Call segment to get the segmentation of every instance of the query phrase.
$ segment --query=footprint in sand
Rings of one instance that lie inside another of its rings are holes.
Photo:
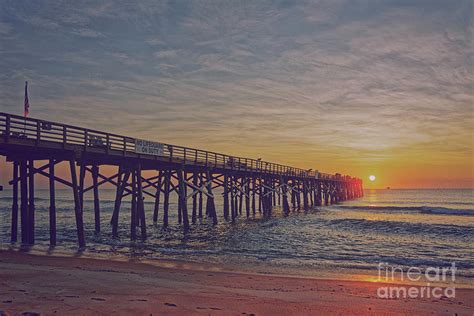
[[[172,303],[164,303],[164,305],[172,307],[177,307],[177,305]]]

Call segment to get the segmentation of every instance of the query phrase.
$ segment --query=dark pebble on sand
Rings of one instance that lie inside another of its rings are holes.
[[[172,307],[177,307],[177,305],[172,303],[164,303],[164,305]]]

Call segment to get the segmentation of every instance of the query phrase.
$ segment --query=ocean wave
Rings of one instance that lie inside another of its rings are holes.
[[[474,210],[468,209],[456,209],[441,207],[422,207],[422,213],[439,214],[462,215],[467,215],[474,216]]]
[[[346,231],[372,233],[383,235],[387,235],[422,237],[419,233],[423,231],[423,237],[431,236],[433,238],[441,238],[454,237],[461,241],[467,240],[469,238],[474,234],[474,228],[450,224],[439,225],[441,224],[414,223],[394,221],[359,219],[334,219],[326,222],[327,226]]]
[[[13,200],[12,197],[7,197],[3,196],[5,197],[0,197],[0,201],[6,201],[11,202]],[[35,197],[35,201],[49,201],[49,199],[47,198]],[[20,201],[20,198],[17,200]]]
[[[341,209],[358,210],[365,210],[388,211],[409,211],[430,214],[455,215],[474,216],[474,209],[460,209],[443,207],[435,206],[377,206],[371,205],[359,206],[337,205],[336,207]]]

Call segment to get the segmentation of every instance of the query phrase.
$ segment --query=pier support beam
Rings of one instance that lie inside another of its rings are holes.
[[[242,216],[243,204],[243,191],[242,193],[243,187],[243,181],[244,181],[243,177],[240,177],[240,182],[237,182],[238,188],[239,188],[238,191],[239,202],[238,200],[239,208],[239,216]]]
[[[212,178],[211,174],[209,170],[206,171],[207,189],[207,194],[208,192],[206,207],[206,212],[212,219],[213,225],[217,225],[217,216],[215,208],[215,204],[213,195],[212,190]]]
[[[185,233],[189,230],[189,222],[187,206],[186,187],[186,177],[184,172],[182,168],[178,170],[179,192],[178,191],[181,208],[183,226],[183,229]]]
[[[169,202],[170,185],[171,177],[171,172],[170,170],[166,170],[165,172],[164,170],[164,200],[163,205],[164,203],[163,222],[163,226],[164,228],[168,227],[169,222],[168,224]]]
[[[232,176],[229,178],[230,182],[230,192],[231,200],[230,198],[231,210],[231,214],[232,222],[234,222],[237,215],[235,200],[235,196],[234,177]]]
[[[52,158],[49,161],[49,191],[50,197],[49,218],[50,240],[50,245],[55,247],[56,243],[56,235],[57,237],[56,228],[56,218],[55,195],[55,162]]]
[[[137,215],[137,192],[136,183],[137,175],[136,170],[132,170],[131,188],[132,192],[131,199],[130,220],[130,238],[132,241],[136,240]]]
[[[198,215],[199,219],[202,219],[203,215],[203,193],[200,191],[198,194]],[[203,174],[204,173],[200,172],[199,177],[199,186],[201,187],[203,184],[204,183],[203,178]]]
[[[96,234],[100,233],[101,228],[100,221],[100,206],[98,180],[99,168],[97,165],[93,165],[92,168],[92,176],[93,188],[94,210],[94,214],[95,232]]]
[[[291,199],[290,199],[292,206],[293,210],[297,209],[296,208],[296,196],[295,185],[296,187],[295,181],[296,180],[292,179],[291,184]]]
[[[255,195],[257,190],[256,183],[256,178],[254,175],[252,178],[252,211],[254,217],[256,214]]]
[[[336,198],[337,192],[335,187],[331,182],[330,187],[330,202],[331,204],[335,204],[336,202]]]
[[[309,210],[308,197],[308,183],[306,179],[304,179],[302,185],[303,183],[303,207],[305,211],[307,211]]]
[[[224,174],[223,191],[223,207],[224,217],[227,222],[229,219],[229,178],[227,174]]]
[[[182,223],[182,200],[180,197],[180,191],[179,189],[181,181],[179,180],[180,178],[179,173],[180,175],[180,171],[179,168],[176,172],[176,177],[178,180],[177,188],[176,192],[178,196],[178,224],[181,225]]]
[[[250,178],[245,178],[245,183],[246,183],[244,191],[245,193],[245,203],[246,217],[249,218],[250,216]]]
[[[281,177],[280,180],[280,184],[282,193],[283,207],[283,211],[286,216],[289,212],[290,211],[289,206],[287,192],[287,182],[285,178]]]
[[[80,164],[79,175],[79,193],[80,203],[82,211],[84,210],[84,189],[86,166],[82,163]]]
[[[20,160],[20,180],[21,202],[20,206],[21,218],[21,240],[22,244],[27,244],[28,242],[28,194],[27,171],[27,164],[26,160]]]
[[[85,246],[84,230],[83,223],[83,219],[82,208],[79,195],[79,190],[76,171],[75,165],[75,161],[73,158],[69,161],[70,165],[71,181],[72,185],[75,207],[75,212],[76,224],[78,243],[80,248],[86,247]]]
[[[29,177],[28,208],[28,223],[29,221],[28,230],[28,243],[32,246],[35,242],[35,202],[34,178],[35,171],[34,164],[34,160],[29,160],[28,166]]]
[[[297,210],[300,210],[301,208],[301,184],[299,180],[297,180],[297,189],[296,196]]]
[[[17,180],[19,171],[19,165],[18,161],[15,160],[13,163],[13,178],[15,181],[13,184],[12,191],[12,201],[11,224],[11,242],[13,243],[17,242],[18,230],[18,181],[15,180]]]
[[[279,206],[281,205],[281,192],[282,194],[281,188],[282,184],[282,180],[280,177],[279,186],[279,191],[278,191],[280,194],[277,194],[277,205]]]
[[[264,178],[262,194],[262,203],[263,213],[264,217],[269,217],[271,216],[272,204],[272,199],[271,182],[268,176]]]
[[[328,206],[329,204],[330,197],[329,196],[329,190],[328,185],[326,182],[324,185],[324,193],[325,205]]]
[[[193,194],[192,199],[192,224],[196,224],[197,216],[197,194]],[[197,172],[193,172],[192,178],[192,182],[195,187],[198,187],[198,174]]]
[[[277,195],[275,190],[276,184],[276,179],[272,179],[271,183],[272,189],[273,190],[272,193],[272,200],[273,204],[271,205],[275,206],[277,205],[276,202],[276,195]]]
[[[158,173],[157,186],[155,195],[155,199],[153,217],[153,223],[156,224],[158,220],[158,216],[159,210],[160,201],[162,181],[162,176],[163,172],[160,170]]]
[[[122,199],[123,192],[122,189],[123,167],[119,165],[117,176],[117,180],[116,193],[114,205],[113,215],[112,216],[111,221],[113,236],[116,236],[117,234],[118,217]]]
[[[141,164],[139,163],[136,170],[136,187],[137,191],[136,195],[137,199],[137,224],[138,222],[141,229],[141,238],[142,240],[146,240],[147,236],[146,229],[146,219],[144,207],[143,187],[142,180],[142,173]]]
[[[322,204],[322,191],[321,182],[319,181],[317,181],[316,186],[317,184],[316,190],[317,198],[316,200],[317,206],[321,206]]]
[[[128,185],[128,181],[131,172],[128,169],[124,174],[123,172],[123,168],[120,168],[119,172],[116,195],[114,206],[114,210],[113,215],[111,220],[112,228],[112,233],[115,238],[118,234],[118,222],[121,203],[125,189]]]
[[[236,187],[237,185],[237,180],[236,176],[231,176],[230,179],[231,200],[230,202],[231,204],[231,208],[232,218],[233,220],[238,217],[238,198],[237,200],[238,195]]]

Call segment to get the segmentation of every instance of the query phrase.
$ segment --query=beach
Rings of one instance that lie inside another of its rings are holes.
[[[243,272],[208,269],[204,264],[186,264],[168,261],[165,268],[136,261],[119,261],[69,257],[41,256],[13,251],[0,251],[0,310],[7,314],[20,314],[24,312],[35,312],[44,315],[131,315],[277,315],[323,315],[328,314],[361,315],[381,314],[388,315],[472,315],[474,308],[474,289],[458,288],[454,299],[441,298],[393,299],[377,299],[377,289],[382,284],[368,281],[350,281],[270,274],[255,274]]]

